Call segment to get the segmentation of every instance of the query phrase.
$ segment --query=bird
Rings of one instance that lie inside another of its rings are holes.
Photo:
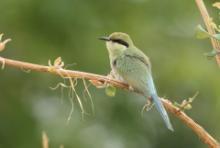
[[[155,103],[156,108],[163,119],[167,128],[172,131],[174,131],[173,127],[170,121],[168,114],[161,101],[157,93],[156,87],[155,87],[152,75],[151,68],[151,64],[149,58],[139,49],[135,46],[132,40],[128,34],[121,32],[114,32],[108,36],[105,36],[99,37],[99,39],[106,42],[106,46],[108,51],[110,62],[111,70],[110,74],[112,77],[122,81],[128,84],[130,88],[141,93],[144,97],[146,97],[148,101],[153,103],[154,105]]]

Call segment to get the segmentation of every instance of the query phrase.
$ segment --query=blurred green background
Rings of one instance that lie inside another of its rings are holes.
[[[0,32],[5,33],[5,37],[9,37],[13,39],[5,51],[0,53],[3,57],[47,65],[49,59],[54,60],[58,55],[62,57],[66,65],[70,64],[69,69],[78,70],[106,75],[110,71],[108,55],[104,43],[99,41],[97,37],[119,31],[128,33],[132,38],[137,46],[145,52],[151,59],[155,82],[160,96],[165,96],[172,101],[180,102],[199,91],[199,95],[193,103],[193,109],[186,112],[190,116],[220,141],[220,97],[219,68],[214,60],[208,60],[202,54],[212,50],[209,40],[196,40],[194,35],[196,24],[202,24],[202,20],[194,1],[159,0],[42,0],[0,0]],[[74,100],[74,110],[68,125],[66,121],[71,110],[71,105],[68,95],[68,90],[64,91],[64,95],[62,99],[60,90],[53,91],[49,88],[64,80],[60,78],[49,74],[33,72],[27,73],[21,70],[6,66],[0,73],[0,148],[41,148],[41,133],[45,130],[50,140],[50,148],[58,147],[62,144],[67,148],[176,148],[184,148],[188,147],[199,148],[207,147],[193,132],[172,115],[170,115],[175,131],[173,133],[166,129],[162,120],[155,108],[141,116],[141,110],[146,100],[138,95],[118,89],[115,97],[108,97],[103,89],[97,89],[92,86],[89,87],[95,106],[95,115],[92,115],[91,106],[88,97],[84,92],[84,88],[81,81],[78,82],[77,91],[83,101],[87,114],[83,121],[77,100]],[[205,1],[212,15],[218,20],[218,11],[211,7],[212,1]]]

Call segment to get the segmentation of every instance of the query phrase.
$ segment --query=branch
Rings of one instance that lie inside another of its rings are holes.
[[[211,35],[216,34],[214,29],[213,28],[211,24],[212,20],[209,15],[205,5],[203,1],[204,0],[195,0],[196,4],[197,4],[198,8],[199,9],[202,16],[205,24],[207,28],[208,33]],[[215,53],[219,53],[220,51],[220,45],[219,41],[213,38],[210,38],[212,46],[213,46],[213,49],[217,52]],[[220,54],[216,54],[216,59],[217,63],[219,66],[220,68]]]
[[[41,65],[24,62],[9,59],[1,57],[0,58],[0,63],[9,66],[21,69],[25,69],[40,72],[48,73],[64,77],[78,78],[83,79],[99,81],[99,82],[104,83],[106,82],[118,88],[124,89],[130,91],[128,85],[124,83],[117,80],[111,79],[106,76],[99,75],[95,74],[78,71],[68,70],[61,68],[56,68],[54,67]],[[219,148],[220,146],[216,140],[204,129],[197,123],[177,107],[173,105],[173,103],[166,99],[162,98],[161,99],[165,107],[168,111],[172,113],[179,119],[187,126],[192,129],[195,134],[205,143],[210,147],[215,148]]]

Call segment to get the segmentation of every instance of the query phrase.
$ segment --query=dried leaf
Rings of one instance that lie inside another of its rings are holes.
[[[184,109],[188,110],[192,109],[192,105],[190,104],[186,104],[188,105],[184,106]]]
[[[64,62],[63,62],[61,57],[59,57],[54,60],[54,66],[56,67],[60,67],[61,69],[64,65]]]
[[[220,9],[220,2],[215,2],[215,4],[214,2],[212,6],[217,8]]]
[[[63,62],[61,57],[59,57],[55,59],[52,66],[51,61],[49,58],[48,63],[48,64],[50,68],[49,70],[52,71],[56,69],[62,69],[64,66],[64,62]]]

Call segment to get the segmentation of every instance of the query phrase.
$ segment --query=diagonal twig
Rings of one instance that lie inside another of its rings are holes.
[[[206,26],[207,30],[210,35],[216,34],[214,29],[211,24],[212,20],[212,18],[210,17],[205,5],[203,1],[204,0],[195,0],[196,3],[198,8],[199,9],[201,14],[203,18],[203,20]],[[213,38],[210,38],[212,46],[213,46],[213,48],[216,52],[216,53],[220,52],[220,45],[219,41]],[[216,54],[216,59],[217,63],[219,66],[220,68],[220,54]]]

